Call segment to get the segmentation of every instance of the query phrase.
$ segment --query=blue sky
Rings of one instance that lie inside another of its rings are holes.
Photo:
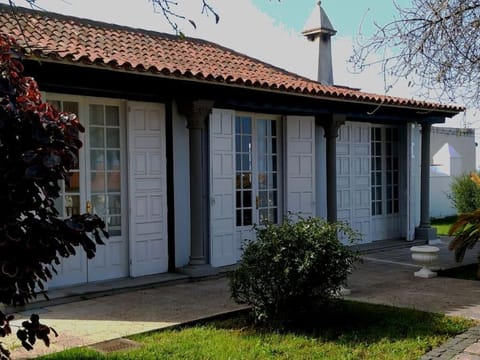
[[[356,34],[363,17],[365,20],[363,26],[364,31],[372,32],[374,20],[382,22],[393,18],[396,11],[393,0],[322,0],[322,6],[326,12],[339,34],[343,36],[352,36]],[[294,30],[300,32],[313,7],[317,5],[317,0],[253,0],[253,4],[264,13],[268,14],[275,19],[278,24],[282,24],[286,27]],[[411,4],[410,0],[396,0],[397,4],[403,7],[406,7]]]

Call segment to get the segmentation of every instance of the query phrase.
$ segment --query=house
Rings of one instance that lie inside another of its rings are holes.
[[[431,146],[430,150],[432,157],[430,172],[430,216],[433,218],[442,218],[448,216],[456,215],[457,211],[450,198],[452,181],[458,176],[470,173],[476,169],[476,156],[475,130],[468,128],[432,127],[431,136]]]
[[[267,220],[278,223],[287,212],[300,212],[304,216],[323,216],[330,220],[345,220],[362,232],[364,242],[396,238],[400,241],[418,238],[428,241],[437,238],[429,223],[429,196],[430,134],[432,124],[440,123],[462,111],[460,107],[366,93],[355,89],[332,85],[330,38],[336,33],[322,8],[318,8],[304,34],[308,40],[318,42],[320,81],[313,81],[204,40],[185,38],[26,9],[12,13],[8,6],[0,6],[0,25],[3,32],[12,33],[25,48],[25,73],[36,78],[47,100],[61,109],[76,112],[86,128],[78,169],[73,174],[72,186],[63,190],[57,206],[64,216],[85,211],[95,212],[105,219],[111,236],[106,246],[99,247],[96,258],[89,261],[81,254],[62,263],[58,276],[49,283],[51,287],[154,274],[179,270],[197,277],[238,261],[242,241],[252,237],[252,225]]]

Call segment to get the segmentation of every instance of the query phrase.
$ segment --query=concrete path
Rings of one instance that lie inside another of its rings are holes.
[[[195,282],[180,282],[185,278],[176,278],[177,283],[158,284],[149,288],[117,292],[112,295],[113,290],[104,292],[104,296],[86,296],[83,301],[79,295],[82,289],[66,290],[62,296],[75,295],[69,302],[61,304],[37,304],[37,308],[15,314],[16,322],[28,317],[32,313],[38,313],[41,317],[41,321],[55,328],[60,334],[58,338],[52,338],[52,345],[48,348],[41,344],[37,344],[34,351],[28,352],[18,347],[12,354],[14,359],[32,357],[76,346],[84,346],[151,330],[164,328],[236,310],[241,308],[230,299],[227,278],[218,278]],[[480,321],[480,282],[439,277],[430,279],[415,278],[412,273],[420,268],[412,262],[408,245],[400,249],[369,250],[363,257],[364,263],[358,265],[349,279],[350,296],[346,298],[365,302],[412,308],[464,317]],[[474,328],[425,355],[422,359],[427,360],[435,359],[480,360],[480,328]],[[458,266],[453,259],[453,254],[447,250],[447,240],[441,246],[441,261],[439,266],[443,268]],[[472,263],[476,261],[477,250],[470,251],[464,263]],[[170,275],[170,281],[175,280],[175,275]]]

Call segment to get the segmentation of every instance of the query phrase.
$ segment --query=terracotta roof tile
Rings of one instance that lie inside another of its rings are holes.
[[[454,112],[464,111],[462,107],[373,94],[343,87],[327,86],[265,63],[232,50],[207,41],[189,38],[182,38],[166,34],[124,27],[48,13],[19,8],[14,16],[8,6],[0,5],[0,26],[2,31],[15,36],[21,44],[32,50],[35,56],[63,61],[108,66],[116,69],[121,68],[125,70],[199,79],[208,82],[215,82],[270,89],[276,91],[329,98],[372,103]]]

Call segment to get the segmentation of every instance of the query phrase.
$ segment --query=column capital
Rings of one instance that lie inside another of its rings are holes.
[[[213,107],[214,101],[208,100],[187,100],[183,101],[178,101],[177,105],[179,113],[187,117],[187,127],[190,129],[203,129],[205,126],[205,120],[211,111]]]
[[[339,128],[346,123],[343,119],[340,119],[333,114],[330,115],[325,116],[327,117],[317,117],[317,124],[318,124],[324,128],[324,137],[328,139],[329,138],[337,138],[339,134],[338,133]]]

